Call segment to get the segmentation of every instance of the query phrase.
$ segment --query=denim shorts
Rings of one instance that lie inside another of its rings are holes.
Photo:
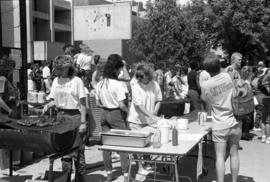
[[[213,142],[220,143],[230,142],[231,143],[238,143],[241,137],[242,133],[241,129],[240,124],[236,124],[236,125],[230,128],[221,130],[216,130],[212,131],[212,138]]]

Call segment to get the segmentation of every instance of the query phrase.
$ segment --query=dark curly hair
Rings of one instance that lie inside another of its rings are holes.
[[[116,54],[113,54],[109,55],[109,56],[105,65],[103,74],[103,78],[118,79],[117,71],[124,66],[124,64],[122,60],[122,57],[120,55]]]

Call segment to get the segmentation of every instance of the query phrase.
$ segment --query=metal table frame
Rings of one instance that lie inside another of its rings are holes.
[[[129,154],[130,159],[129,164],[128,179],[130,180],[132,162],[137,161],[143,161],[148,162],[155,163],[155,166],[158,163],[163,163],[171,165],[175,166],[174,167],[174,173],[176,182],[179,182],[179,177],[184,177],[192,181],[190,177],[186,176],[179,176],[177,163],[178,164],[179,159],[184,156],[187,156],[191,149],[192,149],[197,145],[201,143],[205,137],[210,131],[209,129],[211,125],[207,124],[204,126],[198,126],[198,124],[194,122],[188,126],[192,129],[187,133],[190,134],[199,134],[200,136],[201,137],[196,140],[191,140],[187,141],[181,140],[179,142],[179,146],[172,146],[171,142],[167,144],[164,144],[161,148],[157,149],[155,149],[151,146],[146,147],[144,148],[128,147],[114,146],[104,145],[100,147],[99,146],[99,150],[110,151],[121,152],[125,152]],[[171,160],[166,161],[160,160],[154,160],[134,159],[133,155],[135,154],[154,155],[158,155],[166,157],[166,156],[170,156]],[[153,181],[163,181],[161,180],[157,180],[156,177],[156,173],[155,173]],[[185,148],[186,146],[186,149],[182,149]]]

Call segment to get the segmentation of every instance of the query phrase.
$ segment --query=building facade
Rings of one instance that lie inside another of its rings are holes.
[[[44,41],[44,46],[51,45],[54,43],[58,46],[62,46],[66,43],[73,43],[72,24],[72,2],[65,0],[26,0],[26,12],[28,53],[27,54],[28,62],[33,62],[35,54],[43,54],[42,52],[36,53],[34,49],[35,45],[35,41],[39,41],[40,46],[40,41]],[[1,32],[2,30],[1,45],[2,47],[15,48],[20,48],[20,23],[19,4],[19,0],[11,0],[7,1],[0,1],[1,5],[1,21],[2,25]],[[61,49],[56,48],[55,52],[61,50]],[[37,50],[40,51],[41,49]]]

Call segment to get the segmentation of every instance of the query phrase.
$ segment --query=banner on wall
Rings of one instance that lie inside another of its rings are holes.
[[[110,39],[131,39],[131,10],[131,6],[130,2],[126,2],[120,3],[101,5],[77,6],[74,7],[74,40],[87,40]]]

